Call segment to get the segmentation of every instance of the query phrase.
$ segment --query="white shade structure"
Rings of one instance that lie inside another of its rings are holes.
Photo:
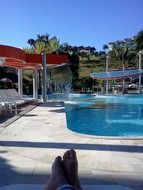
[[[104,72],[96,72],[90,73],[90,77],[94,79],[100,79],[104,80],[108,79],[109,80],[120,79],[132,77],[140,74],[143,73],[143,69],[130,69],[128,70],[120,71]]]

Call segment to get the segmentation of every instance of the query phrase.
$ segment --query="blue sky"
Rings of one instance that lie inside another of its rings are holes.
[[[0,11],[0,44],[4,44],[23,48],[24,47],[29,47],[26,41],[30,38],[36,38],[37,34],[43,34],[47,33],[51,36],[57,36],[61,43],[67,42],[71,45],[75,45],[94,46],[98,50],[102,50],[103,45],[113,41],[120,40],[136,35],[139,31],[143,29],[143,0],[2,0],[0,3],[1,8]]]

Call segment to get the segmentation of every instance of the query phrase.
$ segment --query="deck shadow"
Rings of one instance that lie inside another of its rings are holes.
[[[63,149],[72,149],[87,150],[104,151],[109,151],[126,152],[132,152],[143,153],[143,146],[127,145],[123,145],[99,144],[92,144],[76,143],[72,143],[50,142],[35,142],[17,141],[0,141],[0,146],[19,147],[23,147],[40,148],[49,148],[58,149],[56,148]]]

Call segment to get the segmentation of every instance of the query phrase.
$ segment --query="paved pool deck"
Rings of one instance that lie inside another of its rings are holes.
[[[51,166],[52,162],[57,155],[62,155],[68,149],[72,148],[76,150],[79,163],[79,174],[81,182],[85,189],[110,190],[116,189],[117,190],[143,190],[143,140],[141,139],[136,140],[92,138],[79,135],[68,130],[66,126],[66,117],[63,102],[47,102],[39,105],[9,125],[7,126],[0,126],[0,190],[42,190],[48,179],[51,172]]]

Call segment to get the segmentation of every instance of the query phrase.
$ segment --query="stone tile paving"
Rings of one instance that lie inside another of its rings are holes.
[[[107,187],[111,189],[130,190],[128,189],[139,190],[143,189],[143,140],[107,139],[93,138],[85,137],[69,131],[66,127],[66,119],[63,102],[47,102],[36,107],[9,125],[3,128],[0,132],[0,187],[8,185],[14,185],[9,187],[15,189],[20,186],[13,186],[16,184],[45,184],[50,174],[52,161],[58,155],[62,155],[67,149],[74,148],[77,152],[79,163],[79,175],[83,185],[96,185],[96,189],[100,190],[102,184],[102,190],[107,190]],[[7,190],[8,186],[4,188]]]

